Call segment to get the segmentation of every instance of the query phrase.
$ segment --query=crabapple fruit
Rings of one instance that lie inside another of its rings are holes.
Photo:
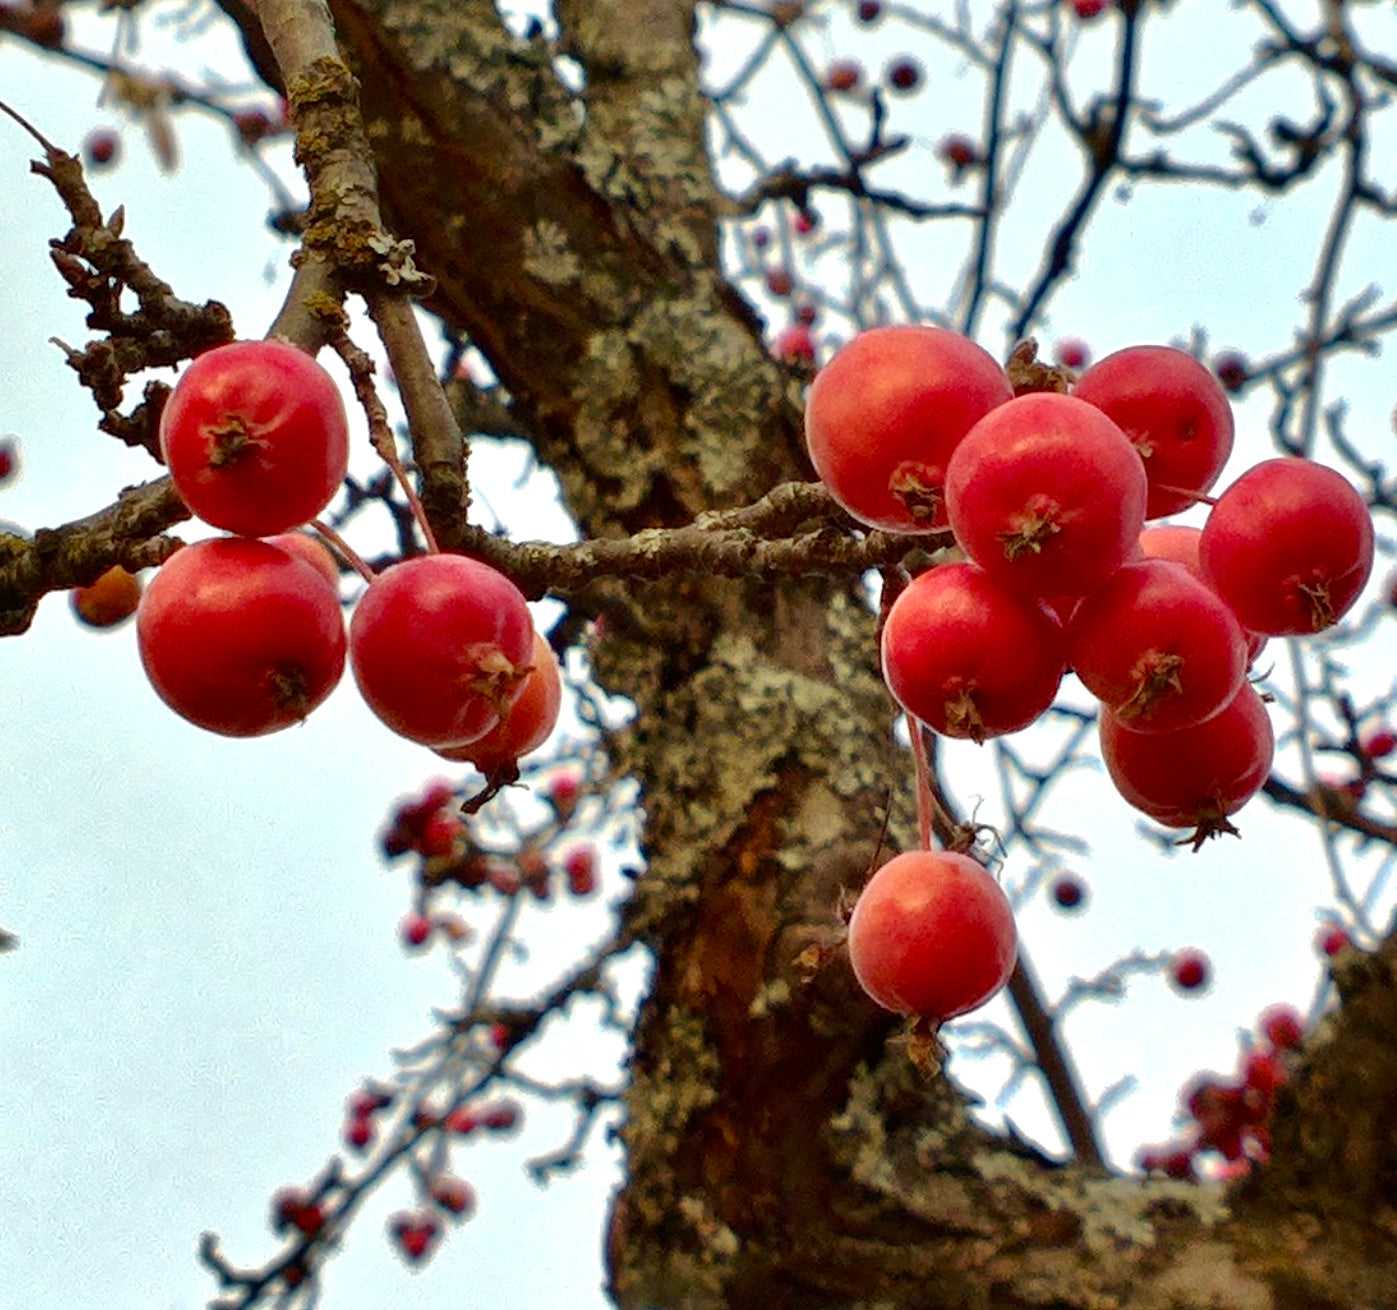
[[[918,575],[896,599],[887,616],[882,636],[883,677],[896,700],[910,715],[945,735],[983,740],[1027,727],[1052,704],[1064,670],[1064,640],[1060,622],[1043,604],[1005,590],[974,564],[945,563]]]
[[[1140,535],[1139,542],[1141,553],[1145,558],[1167,560],[1180,564],[1201,583],[1208,585],[1199,560],[1199,545],[1201,538],[1201,529],[1191,526],[1168,524],[1147,525]],[[1267,643],[1266,636],[1243,627],[1242,631],[1246,642],[1248,666],[1252,665]]]
[[[1077,878],[1071,875],[1061,875],[1052,882],[1051,889],[1052,897],[1057,906],[1068,911],[1077,911],[1083,904],[1086,893],[1083,883]]]
[[[145,671],[156,693],[177,713],[198,726],[226,736],[247,737],[278,731],[304,719],[336,686],[344,668],[346,641],[338,594],[311,565],[266,542],[242,538],[217,538],[184,546],[161,567],[146,590],[137,613],[138,646]]]
[[[309,355],[279,340],[239,341],[200,354],[185,370],[166,403],[160,422],[160,448],[178,492],[193,513],[211,525],[245,536],[264,537],[286,531],[314,517],[330,502],[346,474],[349,450],[347,421],[341,396],[329,374]]]
[[[1267,1042],[1278,1051],[1294,1050],[1302,1044],[1304,1033],[1304,1022],[1299,1012],[1291,1005],[1280,1003],[1267,1008],[1259,1017],[1258,1029]]]
[[[350,624],[350,660],[355,680],[370,709],[395,733],[433,748],[463,745],[489,733],[520,694],[530,667],[534,636],[532,620],[524,597],[507,577],[485,564],[457,554],[416,555],[380,574],[359,601]]]
[[[120,151],[120,138],[117,132],[109,128],[97,128],[89,132],[83,143],[83,155],[89,166],[96,168],[104,168],[113,164],[117,161]]]
[[[110,629],[123,622],[137,611],[142,592],[140,578],[119,565],[114,565],[88,586],[75,588],[69,596],[75,616],[87,626],[99,629]]]
[[[1183,991],[1195,991],[1205,986],[1209,980],[1210,964],[1207,956],[1201,951],[1189,949],[1180,951],[1174,956],[1170,964],[1170,980],[1176,989]]]
[[[1229,402],[1219,382],[1208,369],[1186,352],[1167,346],[1137,345],[1112,353],[1086,370],[1073,388],[1073,395],[1099,408],[1118,425],[1143,459],[1149,486],[1145,517],[1149,520],[1184,510],[1214,484],[1231,452],[1235,428]]]
[[[953,452],[944,479],[949,522],[960,545],[996,582],[1021,593],[1039,597],[1083,596],[1100,584],[1135,552],[1144,520],[1146,477],[1139,455],[1115,423],[1100,409],[1074,397],[1051,392],[1024,394],[992,410],[969,431]]]
[[[1160,732],[1188,727],[1211,716],[1231,700],[1242,683],[1248,661],[1245,636],[1228,606],[1183,566],[1166,560],[1149,559],[1123,565],[1077,606],[1067,627],[1067,662],[1085,686],[1125,724],[1136,731]]]
[[[1200,538],[1200,562],[1205,578],[1247,628],[1269,635],[1310,634],[1334,625],[1356,601],[1371,572],[1374,555],[1374,528],[1366,503],[1339,472],[1302,458],[1280,457],[1256,464],[1225,490],[1211,509]]]
[[[456,762],[469,762],[487,774],[511,763],[539,748],[547,739],[558,721],[562,699],[561,673],[558,660],[547,640],[536,632],[533,640],[532,667],[524,679],[520,693],[493,728],[480,738],[463,746],[439,748],[437,753],[446,759]]]
[[[1268,776],[1274,751],[1274,735],[1265,706],[1254,688],[1245,680],[1227,706],[1203,722],[1171,732],[1137,732],[1104,708],[1099,723],[1102,757],[1116,790],[1130,805],[1169,827],[1195,829],[1191,839],[1196,849],[1209,835],[1236,831],[1227,820],[1258,791]]]
[[[919,324],[873,328],[854,337],[818,373],[809,391],[805,418],[806,444],[817,472],[834,499],[863,524],[896,532],[927,532],[946,526],[943,488],[947,464],[955,447],[978,420],[1013,397],[1009,380],[994,358],[974,342],[951,331]]]
[[[1017,934],[1010,904],[997,883],[979,863],[967,855],[948,852],[913,851],[896,856],[877,871],[861,892],[848,925],[849,958],[860,987],[878,1004],[897,1013],[940,1021],[961,1015],[985,1003],[1006,984],[1017,958]]]

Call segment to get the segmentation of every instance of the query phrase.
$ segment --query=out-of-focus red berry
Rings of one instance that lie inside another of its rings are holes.
[[[84,158],[90,167],[100,168],[114,164],[118,159],[120,148],[120,137],[113,129],[99,128],[91,131],[84,140],[83,147]]]
[[[858,88],[863,79],[863,69],[857,61],[850,59],[840,59],[831,62],[826,69],[823,81],[827,89],[838,92],[851,92]]]
[[[1259,1018],[1258,1027],[1264,1038],[1277,1050],[1283,1051],[1296,1049],[1303,1040],[1304,1026],[1302,1017],[1294,1007],[1287,1004],[1277,1004],[1266,1009]]]
[[[1246,358],[1237,351],[1225,351],[1216,356],[1213,361],[1213,371],[1223,388],[1230,393],[1236,393],[1244,387],[1249,377],[1250,371]]]
[[[936,148],[936,157],[952,168],[957,175],[970,166],[978,161],[980,157],[978,149],[970,138],[961,134],[951,134],[942,138]]]
[[[776,359],[791,363],[813,363],[815,355],[815,344],[809,328],[802,324],[797,323],[784,329],[773,341],[772,352]]]
[[[909,92],[917,88],[922,80],[922,69],[917,61],[909,57],[901,57],[890,63],[886,71],[886,80],[891,88],[900,92]]]
[[[375,1138],[375,1129],[372,1121],[368,1118],[355,1117],[350,1119],[346,1126],[344,1136],[347,1144],[358,1152],[367,1148]]]
[[[1361,750],[1370,758],[1381,758],[1391,754],[1397,749],[1397,733],[1385,728],[1371,732],[1361,741]]]
[[[1069,336],[1058,341],[1055,348],[1055,358],[1062,367],[1076,370],[1084,368],[1090,359],[1090,349],[1082,339]]]
[[[1205,986],[1209,980],[1210,966],[1208,958],[1203,952],[1189,949],[1178,952],[1174,957],[1170,966],[1170,979],[1175,988],[1181,991],[1195,991]]]
[[[1315,941],[1316,949],[1326,957],[1333,957],[1350,944],[1350,938],[1347,932],[1340,926],[1332,924],[1320,928],[1316,935]]]

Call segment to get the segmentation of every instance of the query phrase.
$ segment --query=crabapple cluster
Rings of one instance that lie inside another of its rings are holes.
[[[1258,1020],[1256,1035],[1246,1041],[1233,1077],[1202,1076],[1185,1089],[1184,1102],[1191,1125],[1180,1142],[1141,1150],[1137,1162],[1146,1172],[1157,1171],[1179,1180],[1196,1177],[1196,1165],[1220,1157],[1223,1167],[1211,1171],[1226,1176],[1241,1175],[1270,1158],[1270,1119],[1277,1095],[1288,1079],[1291,1061],[1303,1038],[1303,1021],[1294,1008],[1280,1003],[1265,1010]]]
[[[344,408],[332,379],[311,357],[283,342],[235,342],[200,355],[186,370],[165,405],[160,424],[161,451],[180,496],[201,520],[235,534],[187,545],[161,567],[141,600],[136,622],[141,659],[154,690],[174,711],[199,726],[227,736],[258,736],[299,722],[332,692],[344,669],[346,639],[333,560],[326,571],[272,540],[317,515],[335,494],[348,466],[348,431]]]
[[[1214,502],[1207,496],[1233,449],[1233,419],[1225,392],[1208,370],[1184,351],[1153,345],[1132,346],[1101,359],[1073,382],[1070,373],[1025,376],[1019,395],[1007,372],[979,346],[954,332],[929,326],[889,326],[856,335],[817,375],[809,390],[805,423],[810,458],[832,497],[860,522],[885,531],[920,535],[949,527],[962,558],[942,562],[914,577],[889,606],[882,629],[882,669],[889,691],[911,720],[946,736],[983,740],[1025,728],[1048,710],[1068,669],[1099,700],[1102,756],[1117,790],[1129,804],[1169,827],[1192,829],[1192,842],[1232,828],[1228,818],[1260,788],[1269,772],[1275,741],[1262,699],[1245,678],[1249,663],[1267,636],[1315,633],[1333,625],[1355,602],[1371,570],[1375,540],[1367,506],[1342,475],[1306,459],[1270,459],[1245,472]],[[1201,501],[1213,506],[1202,530],[1145,525]]]
[[[453,786],[440,778],[429,782],[418,796],[399,801],[380,837],[383,853],[391,860],[411,853],[421,857],[420,884],[428,891],[451,883],[467,892],[490,892],[509,898],[527,891],[537,903],[551,902],[556,882],[561,882],[572,897],[583,900],[595,893],[599,884],[596,848],[587,840],[574,837],[570,828],[578,806],[580,782],[575,774],[566,771],[555,774],[542,792],[549,811],[543,819],[514,833],[508,846],[490,848],[477,844],[470,829],[455,814],[456,796]],[[400,923],[400,937],[408,949],[422,948],[438,933],[457,945],[470,940],[470,930],[455,914],[428,911],[424,901]]]
[[[1269,720],[1245,672],[1265,636],[1313,633],[1331,626],[1356,601],[1372,567],[1374,530],[1364,502],[1340,474],[1305,459],[1268,459],[1242,475],[1214,502],[1203,530],[1144,525],[1207,498],[1231,451],[1234,426],[1225,393],[1203,366],[1182,351],[1160,346],[1126,347],[1086,369],[1069,394],[1037,390],[1016,396],[1005,372],[972,341],[932,327],[887,327],[860,334],[832,359],[811,386],[805,423],[812,460],[833,497],[863,523],[889,531],[919,533],[949,525],[966,560],[940,564],[915,577],[890,607],[882,635],[882,663],[887,686],[908,715],[944,735],[982,740],[1026,727],[1048,709],[1068,668],[1101,703],[1102,750],[1111,778],[1126,801],[1168,826],[1194,829],[1196,840],[1220,829],[1265,780],[1273,747]]]
[[[505,780],[518,757],[542,744],[559,716],[561,683],[557,660],[535,629],[523,594],[497,570],[467,557],[434,553],[405,560],[371,577],[346,634],[340,605],[338,565],[318,540],[292,531],[322,512],[344,480],[349,450],[346,414],[334,381],[310,356],[280,341],[247,341],[210,350],[190,364],[165,405],[160,424],[160,446],[176,488],[194,515],[235,535],[187,545],[160,569],[140,606],[137,627],[142,660],[153,687],[172,709],[201,727],[230,736],[256,736],[298,723],[335,689],[348,657],[359,691],[374,713],[393,731]]]

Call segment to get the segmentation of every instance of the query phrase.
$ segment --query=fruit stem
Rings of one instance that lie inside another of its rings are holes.
[[[339,552],[350,565],[371,585],[376,579],[377,574],[339,534],[320,519],[310,520],[310,526]]]
[[[915,764],[919,850],[931,851],[932,809],[934,803],[931,787],[931,772],[923,726],[916,718],[909,714],[907,718]]]
[[[390,432],[386,428],[381,431],[375,431],[371,437],[376,451],[389,467],[407,499],[412,516],[422,533],[428,555],[441,552],[421,501],[409,478],[396,450],[396,444]]]
[[[1162,492],[1188,497],[1194,503],[1201,503],[1210,506],[1216,505],[1217,498],[1199,491],[1159,484],[1155,489]]]

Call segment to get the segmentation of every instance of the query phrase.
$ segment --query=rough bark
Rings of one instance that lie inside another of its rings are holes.
[[[592,656],[605,687],[637,704],[635,723],[613,744],[617,768],[642,784],[646,867],[628,912],[632,931],[655,952],[655,983],[638,1025],[624,1132],[630,1179],[616,1202],[608,1240],[613,1296],[626,1307],[1204,1307],[1232,1310],[1397,1305],[1397,952],[1354,963],[1341,1012],[1317,1040],[1276,1118],[1276,1162],[1229,1195],[1209,1186],[1125,1178],[1049,1161],[976,1128],[955,1086],[915,1072],[894,1024],[858,995],[840,959],[806,977],[805,948],[838,946],[838,894],[865,877],[890,795],[903,823],[909,760],[892,744],[890,707],[876,674],[872,621],[855,581],[776,582],[684,576],[631,588],[596,587],[573,601],[607,616]],[[544,40],[511,38],[487,0],[331,0],[335,24],[360,86],[385,220],[437,282],[429,306],[481,348],[511,395],[513,418],[556,473],[583,531],[600,537],[688,523],[699,513],[752,501],[781,481],[806,476],[797,390],[764,350],[753,314],[724,282],[717,261],[720,201],[707,163],[690,6],[659,0],[568,0],[558,5],[563,48],[584,70],[581,104],[559,84]]]

